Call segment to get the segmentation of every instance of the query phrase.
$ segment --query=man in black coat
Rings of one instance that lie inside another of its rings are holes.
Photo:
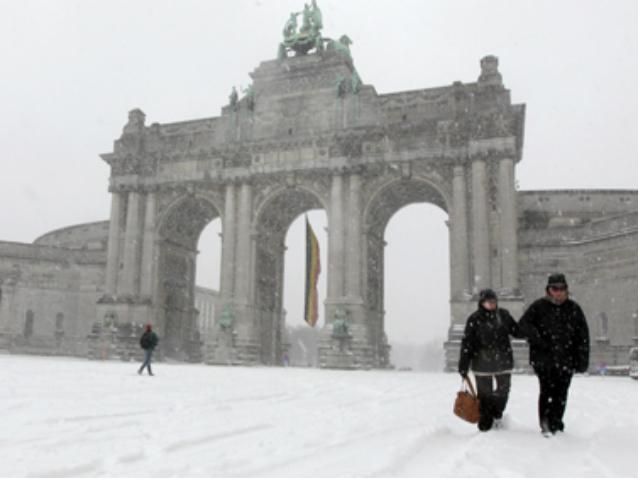
[[[144,361],[137,373],[141,375],[145,367],[147,367],[148,373],[149,375],[153,376],[151,368],[151,359],[154,348],[158,345],[158,337],[154,331],[153,333],[151,324],[145,325],[145,330],[140,339],[140,345],[144,352]]]
[[[549,276],[546,289],[546,296],[532,303],[519,321],[519,325],[530,346],[530,363],[539,379],[540,389],[538,408],[540,426],[545,436],[564,430],[563,417],[566,405],[569,386],[574,372],[584,373],[589,367],[589,331],[583,311],[577,303],[569,298],[568,286],[564,274],[557,273]]]
[[[480,420],[478,424],[479,430],[484,431],[491,429],[495,419],[499,423],[507,404],[511,380],[511,371],[514,365],[513,356],[509,335],[519,336],[517,324],[508,311],[497,307],[497,295],[492,289],[486,289],[479,292],[478,310],[471,315],[467,320],[461,344],[460,356],[458,370],[464,379],[467,375],[470,367],[474,372],[480,404]],[[495,391],[493,387],[494,379],[496,383]]]

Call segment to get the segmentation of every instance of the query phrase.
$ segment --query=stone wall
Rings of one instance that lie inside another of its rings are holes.
[[[105,251],[72,250],[54,247],[10,242],[0,242],[0,348],[15,352],[49,354],[86,355],[86,337],[96,316],[96,302],[102,294],[106,256]]]
[[[572,297],[582,306],[588,321],[593,344],[598,340],[611,345],[630,347],[634,342],[633,337],[637,337],[637,294],[638,290],[637,273],[637,191],[626,191],[579,190],[552,192],[520,192],[519,262],[521,289],[527,304],[543,295],[548,273],[563,272],[567,277]]]
[[[85,356],[89,355],[87,338],[97,317],[97,303],[104,293],[108,222],[97,222],[60,229],[43,235],[32,244],[12,242],[0,242],[0,349],[16,353]],[[195,303],[200,312],[200,332],[204,335],[215,327],[214,307],[219,294],[213,290],[195,287]],[[31,326],[27,327],[28,317]]]
[[[582,306],[589,325],[591,340],[590,372],[597,372],[602,364],[612,366],[628,364],[629,349],[637,344],[638,321],[637,312],[638,282],[637,191],[625,190],[560,190],[556,191],[518,191],[518,256],[519,284],[525,307],[544,294],[548,275],[555,272],[563,272],[567,277],[572,298]],[[453,325],[445,346],[446,369],[452,371],[457,370],[462,325]],[[528,371],[528,348],[525,342],[513,341],[516,370]]]

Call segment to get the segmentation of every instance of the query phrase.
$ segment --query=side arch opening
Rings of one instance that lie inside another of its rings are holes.
[[[158,232],[158,252],[157,279],[154,296],[157,307],[157,318],[163,337],[163,351],[166,356],[174,359],[195,361],[200,360],[201,329],[199,327],[199,311],[196,305],[196,277],[199,240],[206,226],[220,217],[219,210],[210,199],[199,196],[188,196],[174,203],[162,219]],[[216,273],[209,270],[207,275],[215,277]]]

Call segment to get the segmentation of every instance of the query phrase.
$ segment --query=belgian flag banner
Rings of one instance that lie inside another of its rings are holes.
[[[306,216],[305,215],[306,225],[306,276],[305,299],[305,305],[304,320],[313,328],[318,320],[318,298],[317,283],[320,272],[320,265],[319,246],[317,238]]]

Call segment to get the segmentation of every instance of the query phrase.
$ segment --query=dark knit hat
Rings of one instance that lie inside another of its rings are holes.
[[[482,303],[487,300],[496,300],[497,302],[497,294],[491,289],[484,289],[479,292],[479,303]]]
[[[548,277],[547,288],[551,287],[555,287],[566,288],[568,287],[564,274],[560,273],[556,273],[552,274]]]

